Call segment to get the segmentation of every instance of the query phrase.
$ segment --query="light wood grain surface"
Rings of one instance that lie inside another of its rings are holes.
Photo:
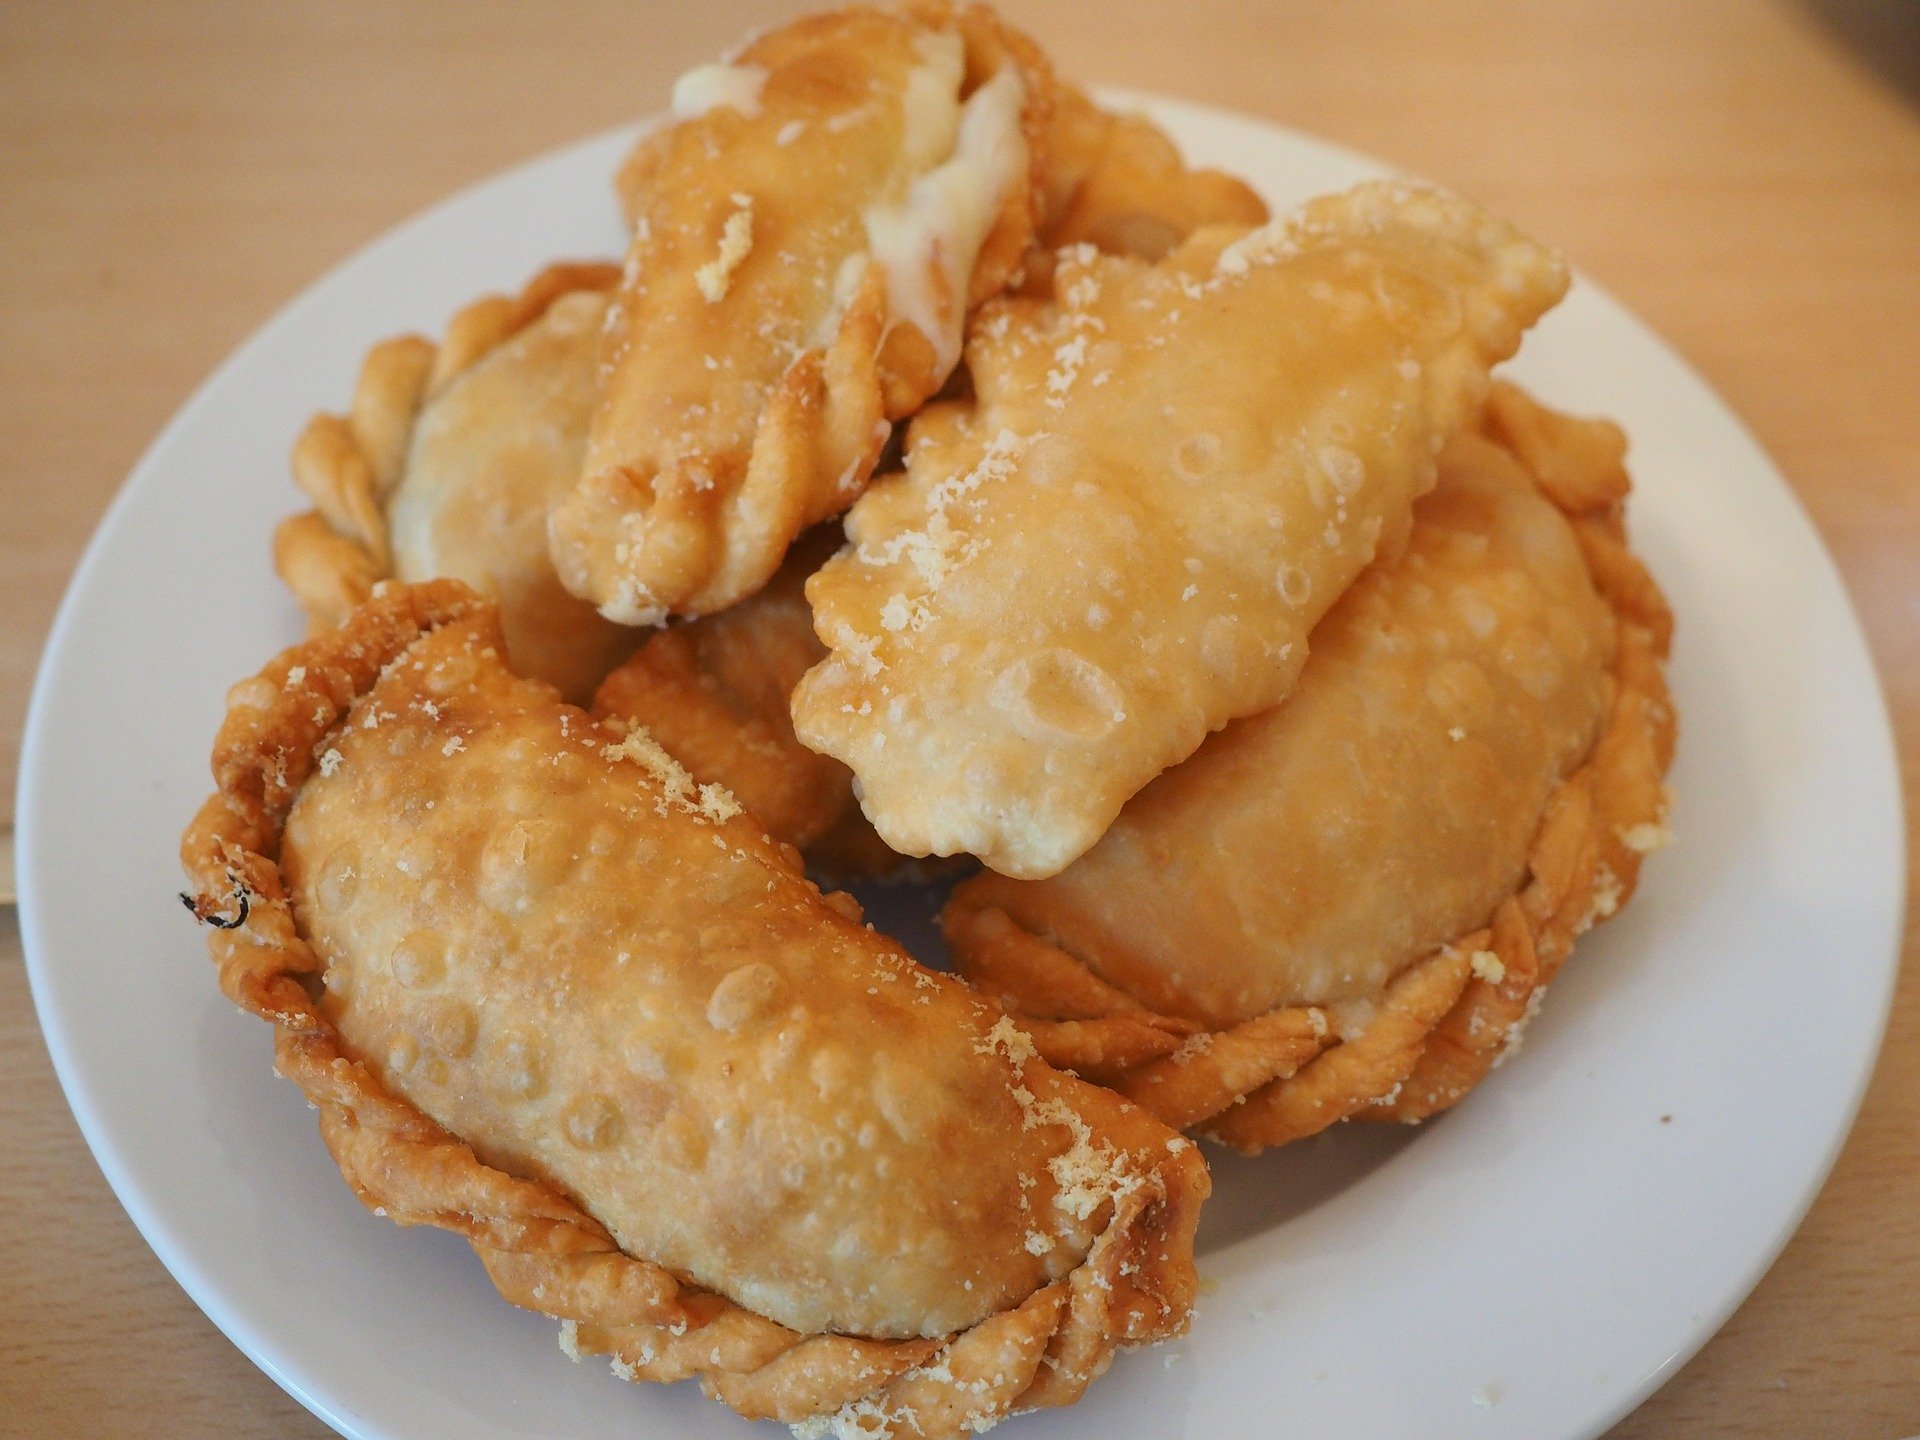
[[[1838,559],[1869,632],[1893,710],[1912,811],[1920,759],[1920,8],[1899,0],[1824,3],[1361,4],[1011,0],[1009,7],[1079,77],[1205,99],[1322,134],[1473,194],[1555,243],[1676,344],[1748,421],[1791,479]],[[0,19],[0,781],[11,782],[32,670],[62,587],[93,525],[143,446],[210,368],[285,300],[359,245],[454,188],[559,144],[659,107],[672,76],[792,7],[736,1],[460,5],[9,3]],[[0,1435],[312,1437],[327,1433],[223,1340],[166,1275],[117,1206],[74,1129],[33,1023],[14,925],[0,919]],[[1853,1136],[1804,1227],[1754,1295],[1700,1355],[1615,1433],[1620,1437],[1901,1437],[1920,1431],[1920,968],[1910,919],[1906,968],[1883,1058]],[[1819,962],[1809,956],[1806,999],[1819,1004]]]

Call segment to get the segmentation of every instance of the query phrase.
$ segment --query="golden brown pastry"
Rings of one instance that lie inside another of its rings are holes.
[[[845,508],[866,484],[894,420],[909,414],[941,386],[959,358],[965,312],[1008,282],[1033,234],[1035,179],[1053,84],[1040,52],[982,7],[919,3],[888,10],[854,8],[804,19],[753,40],[730,63],[690,72],[675,88],[675,123],[647,138],[622,175],[638,216],[605,344],[605,386],[579,484],[551,513],[552,552],[566,586],[624,624],[716,611],[760,589],[803,529]]]
[[[764,825],[771,836],[807,852],[809,859],[831,874],[852,877],[889,871],[900,858],[884,846],[857,808],[847,767],[803,747],[793,733],[789,704],[793,688],[808,668],[824,656],[802,589],[807,578],[840,542],[838,526],[824,526],[799,541],[765,590],[723,611],[662,629],[606,678],[594,698],[593,715],[608,723],[641,725],[698,779],[722,784]]]
[[[1043,203],[1039,242],[1052,250],[1088,242],[1101,251],[1158,261],[1195,230],[1210,224],[1262,225],[1270,218],[1265,204],[1245,182],[1218,170],[1186,167],[1171,139],[1143,114],[1116,114],[1098,107],[1078,86],[1058,85],[1041,178]]]
[[[1186,167],[1173,141],[1144,114],[1111,112],[1099,107],[1080,87],[1056,80],[1054,102],[1041,149],[1038,245],[1050,250],[1087,242],[1106,252],[1158,260],[1194,230],[1209,224],[1259,225],[1269,220],[1267,206],[1246,182],[1216,169]],[[628,158],[616,179],[616,190],[630,228],[637,224],[649,197],[648,174],[651,156],[645,141]],[[1046,257],[1029,255],[1023,267],[1030,274]]]
[[[581,700],[636,641],[635,632],[607,621],[561,587],[548,555],[545,517],[550,500],[570,486],[578,471],[597,394],[598,335],[618,270],[609,264],[567,264],[543,270],[517,298],[490,296],[458,312],[439,346],[416,335],[386,341],[368,354],[348,415],[318,414],[303,432],[293,455],[294,477],[318,508],[283,522],[275,536],[275,566],[318,629],[338,625],[380,579],[462,578],[497,600],[514,664]]]
[[[1020,1408],[1071,1402],[1120,1345],[1159,1339],[1183,1327],[1194,1287],[1190,1237],[1207,1176],[1194,1148],[1119,1098],[1045,1066],[998,1009],[863,927],[846,897],[823,896],[719,787],[697,785],[643,731],[613,732],[506,667],[496,611],[456,581],[382,588],[340,628],[294,648],[233,690],[212,763],[218,786],[183,840],[184,862],[226,993],[276,1026],[276,1064],[318,1106],[323,1137],[361,1199],[404,1223],[430,1223],[466,1235],[507,1298],[563,1320],[563,1344],[606,1355],[631,1379],[691,1377],[742,1413],[824,1428],[884,1419],[902,1434],[961,1436]]]
[[[848,515],[849,547],[807,584],[819,634],[833,653],[805,677],[793,700],[797,734],[855,770],[865,811],[889,846],[908,855],[971,853],[1004,874],[1034,879],[1058,872],[1095,842],[1129,796],[1227,721],[1279,702],[1306,659],[1306,633],[1375,554],[1400,543],[1415,498],[1431,486],[1439,444],[1480,408],[1489,372],[1567,285],[1560,259],[1460,199],[1398,184],[1373,184],[1321,200],[1263,230],[1202,230],[1156,267],[1079,248],[1061,257],[1051,303],[1013,298],[983,308],[967,356],[977,398],[930,406],[913,424],[904,473],[875,484]]]
[[[1419,503],[1407,552],[1363,576],[1313,633],[1313,655],[1283,706],[1229,726],[1135,797],[1099,844],[1059,876],[1031,883],[985,874],[957,891],[944,920],[965,975],[1012,1005],[1049,1058],[1106,1080],[1174,1125],[1194,1126],[1248,1150],[1286,1142],[1349,1116],[1416,1120],[1452,1104],[1508,1051],[1575,937],[1628,899],[1643,855],[1662,842],[1674,724],[1661,673],[1670,623],[1656,588],[1624,547],[1619,506],[1627,488],[1617,428],[1549,413],[1512,387],[1496,387],[1488,428],[1530,457],[1533,473],[1507,448],[1475,433],[1459,436],[1442,455],[1440,487]]]

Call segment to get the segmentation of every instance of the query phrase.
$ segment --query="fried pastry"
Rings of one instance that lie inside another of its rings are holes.
[[[1212,224],[1262,225],[1270,218],[1264,202],[1244,181],[1215,169],[1188,169],[1171,139],[1143,114],[1118,114],[1101,109],[1078,86],[1058,85],[1041,178],[1042,216],[1039,239],[1050,250],[1088,242],[1101,251],[1158,261],[1196,229]]]
[[[1111,112],[1099,106],[1080,87],[1056,80],[1054,102],[1041,149],[1038,243],[1046,251],[1086,242],[1105,252],[1158,260],[1194,230],[1209,224],[1260,225],[1270,218],[1265,203],[1247,183],[1218,169],[1186,167],[1173,140],[1144,114]],[[650,153],[645,142],[629,156],[616,179],[616,191],[630,229],[637,224],[647,202]],[[1029,256],[1023,267],[1030,273],[1043,256]]]
[[[929,406],[911,428],[904,473],[875,484],[847,516],[850,544],[806,588],[830,656],[806,675],[793,700],[799,738],[855,770],[865,811],[889,846],[908,855],[973,853],[997,872],[1028,879],[1055,874],[1096,842],[1126,799],[1227,721],[1277,704],[1305,663],[1307,632],[1374,555],[1401,542],[1414,499],[1431,486],[1440,443],[1479,410],[1493,365],[1566,288],[1560,260],[1460,199],[1397,184],[1373,184],[1314,202],[1295,217],[1258,230],[1205,229],[1156,266],[1078,248],[1061,258],[1051,303],[1018,297],[984,307],[968,345],[975,398]]]
[[[547,553],[547,505],[577,477],[596,396],[598,335],[618,272],[611,264],[550,266],[514,298],[490,296],[457,313],[439,345],[414,335],[383,342],[367,356],[348,415],[316,415],[298,440],[293,457],[295,479],[317,508],[284,521],[275,535],[275,565],[317,629],[338,625],[381,579],[462,578],[497,600],[514,664],[581,700],[635,642],[634,632],[603,619],[561,587]]]
[[[847,767],[798,743],[788,711],[792,690],[806,670],[824,655],[803,592],[804,581],[840,543],[838,526],[824,526],[798,541],[772,582],[759,593],[721,612],[661,629],[601,684],[593,703],[594,717],[616,725],[641,725],[699,780],[723,784],[766,828],[771,836],[804,851],[824,871],[848,878],[891,870],[899,858],[884,846],[857,808]]]
[[[1193,1147],[1120,1098],[1046,1066],[997,1008],[864,927],[846,897],[821,895],[722,789],[695,784],[642,730],[612,731],[506,667],[496,611],[458,581],[383,587],[340,627],[290,650],[232,691],[212,762],[218,787],[183,839],[183,858],[226,994],[276,1027],[276,1064],[315,1104],[324,1138],[360,1198],[404,1224],[429,1223],[466,1236],[507,1298],[563,1321],[563,1343],[576,1353],[606,1353],[629,1379],[694,1377],[743,1414],[826,1429],[961,1437],[1021,1408],[1071,1402],[1120,1345],[1161,1339],[1184,1326],[1195,1283],[1190,1240],[1207,1175]]]
[[[807,18],[754,40],[729,64],[692,71],[675,87],[675,122],[647,139],[625,168],[622,185],[639,213],[605,340],[604,386],[579,484],[550,514],[551,550],[566,585],[629,625],[721,609],[762,587],[803,529],[845,508],[868,482],[890,428],[940,388],[959,358],[964,314],[1007,283],[1033,235],[1035,181],[1053,85],[1038,49],[981,7],[919,2],[890,10],[858,8]]]
[[[964,975],[1014,1008],[1047,1058],[1108,1082],[1167,1120],[1252,1150],[1302,1137],[1343,1118],[1418,1120],[1453,1103],[1508,1053],[1576,936],[1630,897],[1643,855],[1663,841],[1674,720],[1661,675],[1671,625],[1656,587],[1624,547],[1620,432],[1607,424],[1555,415],[1504,384],[1489,407],[1492,434],[1525,436],[1531,471],[1493,439],[1462,434],[1443,453],[1439,488],[1420,502],[1407,551],[1359,580],[1313,633],[1313,654],[1284,705],[1229,726],[1135,797],[1099,844],[1060,875],[1034,883],[985,874],[956,891],[943,920]]]

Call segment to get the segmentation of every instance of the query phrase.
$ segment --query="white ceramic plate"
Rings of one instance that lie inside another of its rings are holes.
[[[1636,903],[1578,949],[1521,1053],[1456,1112],[1415,1132],[1352,1126],[1251,1162],[1219,1153],[1202,1242],[1206,1294],[1189,1338],[1122,1359],[1079,1407],[1014,1422],[1018,1436],[1589,1437],[1674,1372],[1749,1291],[1796,1225],[1835,1158],[1871,1069],[1891,992],[1903,865],[1894,760],[1880,692],[1834,569],[1786,486],[1733,416],[1654,334],[1584,283],[1529,341],[1514,371],[1556,403],[1619,417],[1633,436],[1634,537],[1679,612],[1673,680],[1682,721],[1674,847],[1653,859]],[[185,407],[137,468],[88,550],[55,626],[31,710],[20,797],[22,919],[34,992],[54,1060],[78,1120],[112,1186],[164,1264],[229,1337],[297,1398],[347,1435],[375,1440],[767,1434],[681,1387],[635,1387],[561,1358],[553,1323],[498,1302],[464,1244],[442,1233],[400,1229],[363,1211],[338,1178],[299,1095],[269,1073],[269,1031],[219,998],[200,937],[177,901],[176,836],[209,786],[205,760],[227,687],[302,633],[299,615],[268,569],[269,527],[295,505],[284,456],[309,412],[343,403],[365,347],[404,328],[432,332],[477,293],[512,289],[550,257],[617,254],[621,239],[607,182],[630,134],[585,142],[465,193],[391,234],[317,284],[242,348]],[[1278,207],[1379,172],[1378,167],[1303,136],[1206,109],[1150,102],[1193,157],[1247,174]]]

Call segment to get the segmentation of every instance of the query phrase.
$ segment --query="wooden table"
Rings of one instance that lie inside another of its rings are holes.
[[[1360,4],[1019,0],[1011,8],[1077,76],[1205,99],[1320,133],[1476,195],[1566,251],[1691,358],[1777,456],[1840,562],[1886,679],[1910,793],[1920,772],[1920,10],[1902,0],[1827,3]],[[503,166],[661,106],[670,78],[789,8],[735,0],[397,7],[367,4],[13,4],[0,11],[0,748],[0,778],[12,778],[32,668],[69,569],[110,496],[157,429],[213,365],[285,300],[346,254],[424,205]],[[168,1278],[117,1206],[73,1127],[32,1022],[14,922],[0,919],[0,1433],[9,1436],[317,1436],[326,1433],[222,1338]],[[1920,968],[1909,962],[1880,1067],[1851,1141],[1802,1230],[1756,1293],[1701,1355],[1615,1434],[1620,1436],[1897,1437],[1920,1431]]]

